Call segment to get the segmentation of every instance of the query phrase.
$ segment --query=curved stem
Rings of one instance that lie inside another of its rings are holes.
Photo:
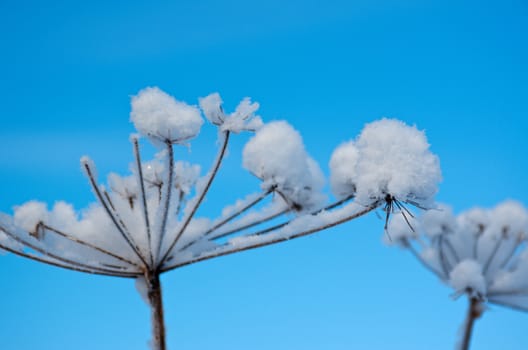
[[[341,205],[347,201],[353,198],[353,196],[349,196],[325,207],[312,212],[309,215],[315,216],[325,211],[330,210],[336,207]],[[250,236],[254,235],[255,236],[263,235],[264,234],[277,230],[286,226],[295,219],[295,218],[279,224],[261,230],[249,235]],[[214,238],[218,238],[220,237],[216,237]]]
[[[463,328],[463,335],[462,340],[460,344],[459,350],[469,350],[470,342],[473,330],[474,324],[477,319],[481,317],[483,311],[481,302],[476,298],[470,298],[468,310],[465,322]]]
[[[129,264],[138,268],[140,268],[139,265],[127,259],[109,251],[105,249],[99,247],[91,243],[84,241],[66,233],[43,223],[42,227],[47,230],[58,235],[78,244],[85,246],[102,253],[106,255],[121,261]]]
[[[275,235],[268,240],[263,240],[244,246],[239,247],[235,246],[231,247],[229,243],[219,247],[217,250],[190,260],[178,263],[174,265],[166,267],[162,267],[161,272],[166,272],[174,269],[180,267],[202,261],[251,249],[262,247],[273,244],[293,239],[309,235],[332,227],[357,218],[362,216],[370,212],[378,207],[381,203],[377,202],[370,206],[366,207],[360,211],[329,223],[322,224],[322,225],[287,236],[275,236]],[[244,236],[249,239],[259,235],[255,235]]]
[[[147,266],[148,265],[139,248],[128,234],[123,227],[121,223],[116,216],[114,211],[109,207],[109,205],[103,196],[96,182],[91,168],[88,163],[83,163],[84,167],[90,183],[93,189],[96,196],[110,218],[114,225],[117,229],[126,242],[130,247],[136,254],[141,261]]]
[[[168,167],[167,178],[164,184],[163,198],[161,200],[163,204],[160,208],[162,211],[160,230],[158,234],[158,245],[156,249],[156,259],[159,257],[162,245],[164,239],[170,206],[170,202],[171,200],[173,183],[174,173],[174,150],[172,145],[170,142],[166,142],[167,146]]]
[[[17,255],[26,258],[43,263],[53,266],[75,271],[93,274],[107,276],[119,277],[128,278],[134,278],[138,276],[138,274],[130,273],[118,272],[114,272],[109,270],[105,270],[93,268],[86,268],[78,267],[60,262],[61,261],[54,261],[51,259],[44,256],[42,257],[33,254],[27,253],[11,248],[0,243],[0,248],[6,251]]]
[[[486,261],[484,266],[483,269],[483,275],[486,275],[487,274],[492,262],[496,255],[498,251],[501,246],[503,240],[500,238],[499,238],[494,246],[492,251],[490,255]]]
[[[151,229],[149,217],[145,186],[142,167],[141,163],[141,159],[138,138],[133,139],[134,152],[136,163],[138,177],[138,181],[140,189],[141,201],[143,210],[143,214],[145,222],[148,244],[149,260],[152,267],[154,265],[154,261],[152,248],[152,244]]]
[[[418,261],[426,268],[432,272],[436,275],[441,279],[445,279],[446,277],[439,271],[427,262],[418,252],[411,243],[412,242],[408,242],[405,238],[407,246],[406,244],[406,246],[411,252]]]
[[[0,227],[1,231],[6,235],[20,244],[54,260],[58,260],[60,263],[56,263],[47,259],[43,259],[33,254],[28,254],[19,250],[11,249],[5,249],[18,255],[33,259],[38,261],[47,262],[43,260],[47,260],[50,264],[54,263],[54,265],[75,270],[83,269],[83,272],[88,272],[92,271],[110,275],[121,275],[126,274],[126,267],[115,267],[119,270],[113,270],[101,267],[97,267],[69,259],[52,253],[17,236],[4,227]],[[137,275],[135,272],[131,272],[130,277]]]
[[[270,190],[263,192],[257,197],[232,214],[223,219],[208,229],[202,234],[201,234],[195,239],[191,241],[184,246],[178,251],[182,251],[186,249],[195,244],[203,238],[209,235],[213,232],[227,223],[237,217],[257,204],[273,191],[271,188]]]
[[[186,218],[181,228],[173,241],[162,257],[159,261],[159,266],[162,266],[164,262],[182,235],[185,231],[190,222],[194,216],[198,208],[202,202],[216,175],[223,159],[226,151],[230,135],[229,131],[224,131],[224,140],[217,157],[213,165],[208,177],[206,185],[198,196],[196,201],[193,206],[190,213]]]
[[[279,217],[284,214],[288,213],[291,209],[287,207],[287,208],[279,211],[275,213],[269,215],[265,217],[230,230],[213,235],[212,239],[217,240],[242,231],[248,228],[250,228],[264,223],[272,220]]]

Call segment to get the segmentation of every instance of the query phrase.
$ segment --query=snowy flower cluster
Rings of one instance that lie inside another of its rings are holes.
[[[443,206],[427,211],[417,219],[406,220],[402,215],[395,216],[390,223],[387,232],[391,239],[384,239],[387,243],[410,250],[418,260],[454,290],[456,295],[466,294],[471,298],[484,302],[488,302],[513,308],[528,311],[528,251],[525,246],[528,235],[528,211],[520,203],[508,200],[491,209],[475,208],[455,216],[449,207]]]
[[[81,271],[123,277],[139,277],[148,272],[158,274],[190,263],[275,243],[320,231],[363,215],[386,203],[400,201],[424,206],[433,200],[440,177],[438,160],[430,151],[424,133],[395,120],[384,119],[367,125],[356,140],[340,146],[334,153],[330,162],[332,187],[338,198],[335,203],[327,203],[328,196],[324,192],[325,179],[319,166],[306,150],[301,135],[284,120],[264,124],[256,113],[259,105],[245,97],[231,114],[224,111],[222,99],[217,92],[199,100],[199,107],[186,104],[155,87],[142,90],[132,98],[130,118],[139,134],[131,137],[134,153],[134,161],[129,175],[110,174],[106,185],[100,185],[94,161],[82,156],[81,166],[98,200],[78,212],[69,204],[59,200],[50,209],[45,202],[31,201],[14,208],[14,215],[0,214],[0,249],[54,265]],[[244,168],[262,181],[260,191],[219,207],[217,218],[199,217],[199,209],[219,170],[233,133],[254,132],[242,151]],[[219,146],[211,167],[203,173],[200,165],[175,160],[174,146],[188,143],[198,135],[204,122],[202,115],[218,130]],[[159,149],[153,160],[143,160],[140,150],[141,135],[149,140]]]
[[[423,207],[429,207],[433,204],[438,184],[441,180],[441,175],[438,157],[430,152],[427,140],[423,131],[419,131],[416,127],[409,127],[400,121],[392,119],[383,119],[368,124],[355,140],[344,143],[335,150],[330,160],[331,176],[331,187],[336,196],[343,197],[350,195],[355,195],[357,201],[366,204],[385,198],[389,198]]]
[[[270,188],[275,187],[277,192],[294,208],[301,210],[306,209],[313,209],[322,206],[326,200],[322,192],[325,180],[322,172],[317,163],[306,152],[300,134],[284,121],[266,123],[246,145],[243,151],[243,165],[248,170],[263,181],[263,188]]]

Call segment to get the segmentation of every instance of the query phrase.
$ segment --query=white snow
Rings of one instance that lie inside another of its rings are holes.
[[[332,187],[338,196],[344,196],[347,189],[350,195],[357,191],[357,200],[365,204],[384,198],[389,193],[398,200],[428,207],[432,205],[441,177],[438,157],[429,151],[429,145],[424,133],[413,126],[409,126],[400,121],[392,119],[383,119],[366,125],[357,139],[339,146],[334,152],[330,166],[332,174]]]
[[[306,152],[300,134],[284,120],[266,124],[250,139],[244,148],[243,155],[243,166],[263,181],[263,190],[275,185],[278,191],[290,201],[293,206],[299,206],[303,209],[310,209],[321,205],[326,198],[321,192],[324,185],[324,177],[318,165]]]
[[[486,295],[486,282],[482,272],[482,268],[481,264],[474,260],[470,259],[466,259],[457,264],[450,273],[449,280],[450,285],[458,292],[468,292],[473,295],[478,295],[482,296]]]
[[[45,203],[37,201],[30,201],[22,205],[14,207],[14,224],[30,233],[35,233],[37,225],[41,222],[48,221],[48,213],[47,206]]]
[[[130,118],[138,132],[152,140],[156,144],[167,142],[176,143],[182,143],[194,137],[198,134],[203,123],[200,113],[197,107],[189,105],[174,98],[156,87],[147,87],[139,92],[136,96],[133,96],[131,103],[132,107]]]
[[[254,113],[260,108],[257,102],[252,103],[249,97],[247,97],[242,100],[236,108],[234,112],[228,115],[225,113],[222,105],[223,101],[218,93],[213,93],[205,97],[199,99],[199,103],[202,110],[207,119],[212,123],[220,127],[220,130],[225,131],[229,131],[237,133],[244,131],[254,131],[260,128],[263,124],[261,118]]]
[[[443,204],[436,209],[427,210],[419,219],[419,234],[415,236],[405,236],[410,244],[402,247],[411,249],[423,263],[454,289],[458,293],[467,293],[472,296],[500,304],[528,310],[528,251],[525,244],[528,218],[528,210],[517,201],[507,200],[491,209],[475,208],[454,216],[451,209]],[[401,223],[401,219],[394,217],[389,227]]]

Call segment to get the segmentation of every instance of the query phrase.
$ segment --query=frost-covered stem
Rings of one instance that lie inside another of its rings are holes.
[[[528,289],[516,289],[518,290],[498,291],[488,291],[487,297],[491,298],[499,296],[524,296],[528,295]]]
[[[147,273],[145,277],[148,290],[148,298],[151,309],[152,333],[152,350],[166,350],[166,342],[163,307],[161,281],[160,283],[159,273],[155,272],[153,273]]]
[[[143,174],[138,138],[134,138],[133,141],[134,151],[136,163],[141,199],[142,203],[143,213],[146,228],[148,249],[149,255],[149,260],[152,267],[154,265],[153,254],[151,246],[152,246],[151,237],[151,229],[149,216],[148,212],[147,199]]]
[[[264,223],[268,221],[270,221],[276,218],[285,214],[291,210],[290,208],[286,208],[286,209],[280,211],[263,218],[246,224],[231,230],[224,232],[219,235],[214,235],[214,239],[218,239],[223,238],[232,234],[240,232],[248,228],[250,228]]]
[[[33,254],[27,253],[11,248],[0,243],[0,248],[6,251],[29,259],[47,264],[53,266],[75,271],[93,274],[108,276],[120,277],[129,278],[133,278],[137,276],[137,274],[131,273],[123,273],[115,272],[108,270],[101,270],[90,267],[91,268],[85,268],[73,266],[65,263],[60,262],[60,260],[56,261],[51,260],[50,258],[37,256]]]
[[[423,258],[407,239],[404,239],[405,245],[411,252],[418,261],[426,268],[435,274],[441,279],[444,279],[445,277],[442,273],[432,266],[426,262]]]
[[[287,225],[295,219],[292,219],[287,221],[264,229],[250,234],[250,236],[260,236],[267,233],[280,229]],[[341,205],[347,201],[353,198],[353,196],[349,196],[349,197],[342,199],[323,208],[317,210],[310,213],[310,215],[316,215],[321,213],[324,211],[330,210],[335,208]],[[222,235],[214,238],[219,238],[224,237],[227,235],[225,234]],[[290,207],[290,209],[288,211],[292,209]]]
[[[207,230],[204,234],[204,236],[208,235],[212,232],[221,227],[227,223],[240,215],[252,207],[257,204],[273,191],[273,187],[267,191],[262,193],[254,200],[244,206],[237,211],[227,217]]]
[[[159,257],[161,249],[162,244],[164,239],[170,206],[170,202],[171,200],[173,183],[174,173],[174,151],[173,146],[171,142],[167,141],[166,143],[167,147],[168,167],[167,178],[164,184],[165,185],[164,198],[162,198],[162,215],[159,234],[159,238],[158,245],[156,249],[156,257]],[[159,260],[163,262],[163,259]]]
[[[257,236],[265,234],[279,229],[287,225],[292,221],[295,219],[292,219],[287,221],[256,232],[249,235],[253,235]],[[351,196],[344,199],[340,200],[325,207],[317,210],[310,213],[310,215],[315,215],[319,214],[324,211],[330,210],[336,207],[341,205],[352,198],[354,197],[352,196]]]
[[[442,241],[448,249],[452,256],[455,261],[455,265],[456,264],[460,262],[460,259],[456,251],[456,250],[450,241],[448,237],[447,237]]]
[[[95,194],[101,204],[112,221],[114,225],[118,230],[126,242],[132,249],[136,254],[141,261],[147,266],[148,265],[140,250],[127,233],[119,222],[117,218],[114,214],[109,205],[103,196],[96,182],[92,171],[90,167],[87,163],[84,163],[85,170]]]
[[[522,242],[522,240],[518,240],[512,247],[508,254],[506,255],[503,261],[500,265],[501,270],[502,269],[504,268],[510,263],[514,256],[517,249],[520,245]]]
[[[362,210],[336,221],[324,224],[323,225],[299,232],[290,236],[282,236],[276,237],[267,241],[260,242],[246,246],[232,249],[233,250],[222,250],[216,253],[199,257],[193,260],[188,261],[171,266],[166,267],[162,267],[161,272],[166,272],[176,268],[192,264],[198,262],[214,258],[257,248],[305,236],[327,229],[358,218],[368,213],[380,206],[380,202],[375,202],[370,206],[366,207]],[[253,235],[249,235],[245,237],[255,236]]]
[[[438,250],[440,262],[441,267],[443,272],[445,276],[448,276],[449,274],[450,269],[448,265],[448,263],[446,257],[442,248],[443,242],[444,237],[442,236],[439,237],[438,245],[439,249]]]
[[[99,247],[91,243],[84,241],[66,233],[45,224],[43,224],[42,227],[47,230],[65,238],[80,245],[85,246],[111,257],[139,268],[139,265],[125,258],[111,252],[105,249]]]
[[[483,233],[479,232],[476,237],[474,241],[473,250],[473,258],[476,260],[478,260],[478,245],[480,238],[483,235],[481,234]]]
[[[197,243],[200,239],[209,235],[216,230],[237,217],[252,207],[257,204],[273,191],[273,189],[271,189],[262,193],[255,199],[241,208],[239,210],[225,218],[216,224],[200,235],[198,239],[193,240],[180,249],[180,251],[184,250]]]
[[[476,298],[470,298],[468,310],[465,322],[463,328],[463,335],[461,341],[460,346],[458,350],[467,350],[469,349],[471,337],[475,321],[481,317],[483,311],[481,302]]]
[[[48,262],[53,265],[71,269],[72,270],[77,270],[85,272],[96,273],[126,277],[131,277],[136,274],[123,272],[121,267],[117,267],[122,271],[118,271],[107,269],[108,268],[97,267],[76,261],[54,254],[23,239],[12,233],[4,227],[0,227],[1,230],[8,236],[17,242],[49,258],[57,260],[63,264],[54,263],[53,261]],[[34,260],[45,262],[35,255],[12,249],[8,249],[2,248],[16,254],[33,259]]]
[[[499,238],[497,242],[494,247],[492,252],[488,258],[484,266],[483,267],[483,274],[486,275],[490,266],[498,251],[502,243],[502,238]]]
[[[215,161],[209,174],[209,177],[205,186],[199,195],[190,212],[186,218],[181,228],[173,241],[162,257],[159,261],[159,266],[162,266],[164,262],[182,235],[189,224],[204,198],[214,179],[217,173],[226,151],[229,139],[230,133],[229,131],[224,131],[224,140],[217,157]]]

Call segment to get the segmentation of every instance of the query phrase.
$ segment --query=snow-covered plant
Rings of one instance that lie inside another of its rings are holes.
[[[462,336],[457,348],[465,350],[469,348],[470,338],[475,320],[482,316],[488,303],[504,306],[523,311],[528,311],[528,251],[525,246],[528,235],[528,211],[520,203],[509,200],[489,210],[477,208],[467,211],[455,216],[450,208],[442,205],[436,209],[428,211],[415,220],[409,212],[403,212],[391,221],[388,228],[389,239],[385,235],[385,240],[388,244],[407,249],[428,269],[454,290],[454,298],[465,294],[469,301],[468,313],[462,329]]]
[[[193,263],[229,254],[272,244],[311,234],[359,217],[381,206],[389,214],[405,202],[422,207],[430,205],[437,190],[440,174],[438,159],[431,153],[424,133],[399,121],[385,119],[367,125],[357,140],[341,145],[331,159],[332,187],[339,199],[329,204],[323,191],[325,180],[319,165],[309,155],[298,132],[285,121],[265,123],[255,114],[259,105],[245,98],[230,115],[224,111],[219,94],[215,93],[199,100],[200,108],[179,101],[157,88],[146,88],[132,98],[131,120],[139,134],[131,137],[135,161],[131,166],[131,174],[124,177],[116,174],[109,174],[107,186],[100,185],[94,163],[87,157],[82,157],[81,166],[98,201],[78,213],[70,204],[59,201],[50,209],[44,202],[31,201],[14,208],[14,215],[0,214],[0,248],[28,258],[64,268],[90,273],[136,279],[136,286],[151,308],[154,349],[166,349],[160,274]],[[262,181],[260,190],[226,206],[218,206],[219,216],[214,219],[198,216],[198,211],[219,170],[232,135],[242,132],[254,133],[242,151],[244,168]],[[204,174],[200,165],[175,160],[175,146],[189,143],[199,133],[203,123],[202,114],[218,129],[219,149],[211,167]],[[150,140],[158,150],[153,160],[144,161],[140,151],[140,136]]]

